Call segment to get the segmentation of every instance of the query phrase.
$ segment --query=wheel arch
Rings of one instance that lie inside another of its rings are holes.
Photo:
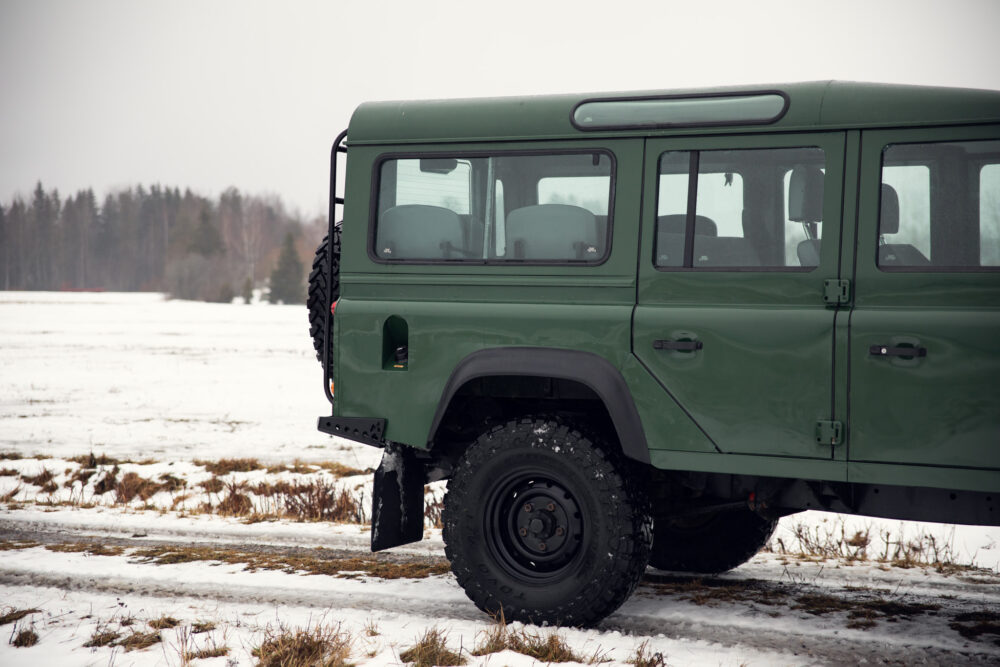
[[[428,442],[433,444],[451,403],[462,388],[474,379],[495,376],[520,376],[538,378],[549,378],[577,382],[590,389],[605,408],[616,432],[622,452],[626,457],[642,463],[650,463],[649,449],[640,417],[628,386],[619,370],[602,356],[584,351],[554,348],[514,347],[500,347],[480,350],[468,355],[457,364],[444,387],[428,435]]]

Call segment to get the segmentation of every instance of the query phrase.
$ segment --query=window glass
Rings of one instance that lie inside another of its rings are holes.
[[[458,162],[454,169],[448,173],[420,170],[420,160],[398,160],[396,180],[396,205],[418,204],[444,207],[458,214],[468,214],[470,197],[470,165],[466,162]]]
[[[979,141],[889,145],[883,152],[882,177],[880,195],[878,264],[881,269],[930,270],[962,270],[1000,266],[1000,141]]]
[[[391,159],[381,162],[374,253],[379,260],[506,262],[595,262],[603,260],[608,250],[608,216],[612,187],[612,159],[607,153],[577,153],[552,155],[501,154],[484,157],[430,157],[419,159]]]
[[[980,262],[982,266],[1000,266],[1000,163],[984,165],[980,173],[980,195],[979,199],[980,237]]]
[[[784,208],[783,224],[784,228],[785,266],[811,266],[817,264],[819,260],[818,251],[821,246],[814,241],[822,238],[823,225],[794,220],[790,219],[791,214],[786,204]],[[789,169],[785,174],[782,182],[783,192],[787,203],[787,194],[790,190],[793,169]],[[816,250],[815,254],[811,256],[804,254],[810,250]],[[800,246],[804,255],[800,258]],[[821,170],[824,174],[826,170]]]
[[[609,183],[610,176],[601,177],[552,177],[542,178],[538,184],[538,204],[566,204],[578,206],[586,209],[596,215],[607,215]]]
[[[658,267],[683,267],[708,270],[739,269],[811,268],[818,266],[823,204],[824,154],[820,148],[760,149],[669,152],[661,155],[658,197],[655,262]],[[694,165],[698,174],[691,257],[685,257],[689,193],[688,175]]]

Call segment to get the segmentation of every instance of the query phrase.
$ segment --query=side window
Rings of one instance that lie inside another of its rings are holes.
[[[380,163],[373,254],[380,261],[464,261],[480,263],[534,262],[550,263],[603,262],[609,248],[609,210],[612,199],[613,163],[610,154],[603,152],[555,154],[500,154],[483,157],[431,157],[419,159],[388,159]]]
[[[1000,141],[980,141],[890,145],[883,150],[877,263],[882,270],[974,270],[1000,266]]]
[[[818,265],[820,245],[823,202],[824,154],[820,148],[792,148],[666,152],[660,157],[655,252],[655,265],[660,268],[725,269],[809,269]],[[690,176],[697,173],[696,185],[691,187]]]

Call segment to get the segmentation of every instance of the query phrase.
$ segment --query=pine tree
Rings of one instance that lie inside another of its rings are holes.
[[[305,291],[303,280],[304,272],[304,266],[296,251],[293,237],[290,232],[286,234],[276,268],[271,273],[269,300],[273,303],[282,302],[286,304],[293,304],[304,303]]]

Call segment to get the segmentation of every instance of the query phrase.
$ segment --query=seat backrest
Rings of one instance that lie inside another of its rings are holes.
[[[377,256],[383,259],[445,259],[456,256],[452,253],[462,248],[462,226],[458,214],[446,208],[419,204],[408,204],[389,208],[381,214],[377,228],[376,251]]]
[[[895,234],[899,232],[899,220],[900,214],[898,194],[894,188],[884,182],[881,186],[881,197],[879,231],[880,235]]]
[[[598,259],[602,254],[597,237],[597,225],[594,214],[582,207],[560,204],[544,204],[522,207],[509,212],[505,219],[508,255],[518,259],[557,260]]]

